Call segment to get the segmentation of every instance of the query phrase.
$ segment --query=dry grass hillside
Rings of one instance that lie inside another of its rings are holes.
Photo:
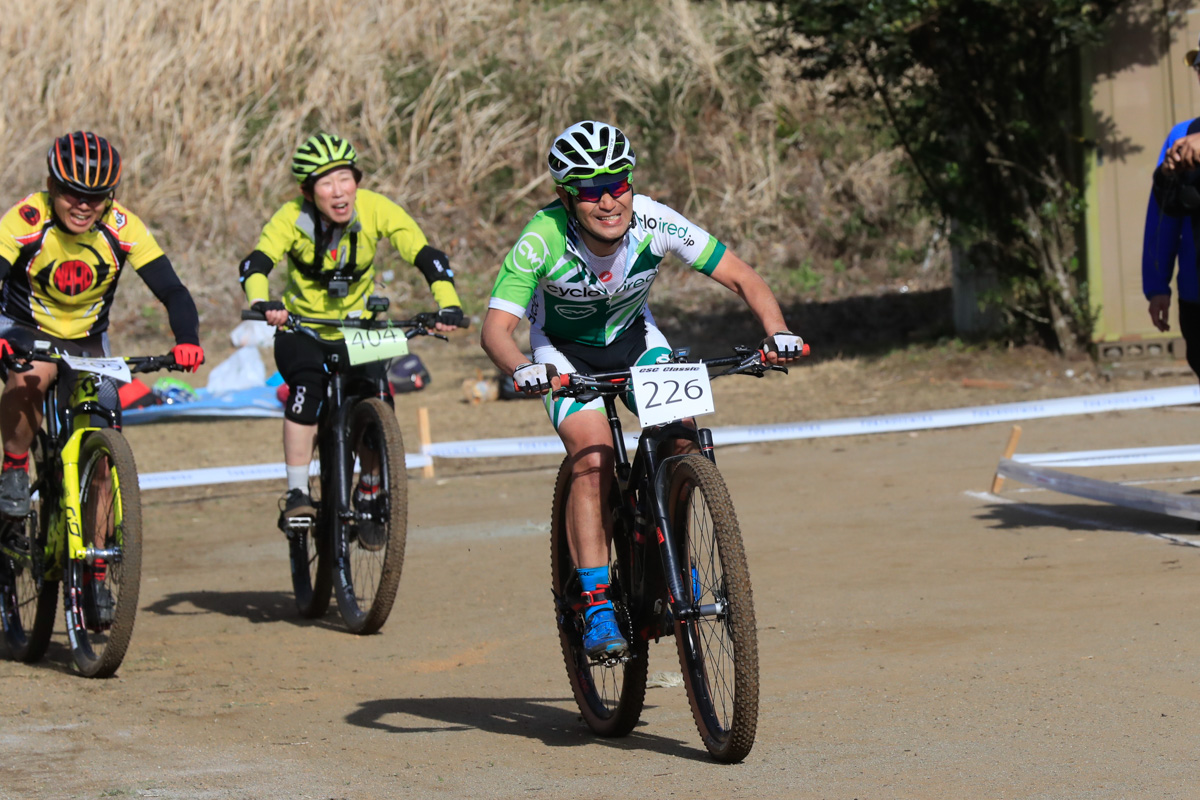
[[[484,0],[207,0],[195,4],[155,0],[51,0],[7,5],[0,43],[7,69],[0,81],[0,158],[6,166],[8,205],[44,184],[44,153],[53,137],[73,128],[92,128],[114,140],[127,160],[121,199],[150,223],[196,296],[207,328],[221,331],[231,324],[240,301],[233,266],[253,246],[261,222],[295,190],[287,165],[293,148],[317,128],[337,132],[355,142],[368,173],[365,185],[398,199],[453,260],[469,311],[481,312],[498,262],[530,214],[552,195],[543,157],[552,136],[578,117],[608,119],[627,129],[639,153],[638,189],[672,205],[717,234],[765,273],[787,301],[828,300],[898,288],[924,289],[946,284],[945,257],[930,226],[906,208],[892,152],[878,152],[853,116],[829,108],[825,87],[794,82],[779,59],[758,53],[757,10],[752,4],[511,2]],[[138,281],[126,279],[116,319],[125,332],[147,331],[161,324],[162,313]],[[692,276],[666,275],[659,293],[683,311],[714,296]],[[391,288],[397,299],[417,307],[428,299],[413,270],[399,268]],[[402,266],[389,254],[383,268]]]

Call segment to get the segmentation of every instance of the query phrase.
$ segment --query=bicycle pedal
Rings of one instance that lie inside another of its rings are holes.
[[[279,521],[279,529],[289,537],[287,538],[293,538],[298,534],[310,531],[315,526],[315,518],[308,515],[299,515],[291,517],[281,517]]]

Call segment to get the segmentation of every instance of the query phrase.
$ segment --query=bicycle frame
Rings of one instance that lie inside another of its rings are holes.
[[[39,492],[50,510],[47,519],[46,577],[52,581],[61,578],[63,546],[69,560],[93,563],[98,557],[118,564],[122,553],[116,548],[98,550],[85,544],[82,533],[80,474],[80,455],[83,441],[87,434],[100,428],[91,424],[91,416],[103,417],[111,427],[119,428],[119,412],[104,408],[99,401],[99,377],[93,373],[79,372],[64,415],[68,427],[60,429],[57,393],[57,378],[48,385],[43,406],[48,451],[46,459],[50,475],[39,474],[33,489]],[[62,479],[56,491],[49,478],[61,470]],[[121,503],[119,488],[113,475],[114,502]]]
[[[353,463],[351,459],[348,418],[357,400],[372,396],[377,397],[392,405],[393,401],[390,393],[384,385],[386,378],[376,378],[374,394],[369,395],[365,392],[348,395],[347,388],[349,376],[341,364],[341,356],[337,353],[327,353],[326,364],[330,374],[325,400],[318,423],[318,437],[322,467],[322,502],[333,501],[339,519],[344,523],[354,518],[351,502],[348,470]],[[329,480],[335,481],[336,491],[331,499],[327,493]],[[335,554],[339,568],[344,568],[342,554]],[[325,458],[330,458],[331,470],[325,467]]]
[[[671,618],[686,619],[718,610],[687,606],[682,599],[687,596],[681,581],[680,563],[670,519],[667,496],[670,471],[666,465],[684,456],[674,455],[659,459],[658,450],[662,444],[683,438],[696,443],[704,456],[715,463],[711,432],[706,428],[693,428],[678,422],[644,428],[631,463],[624,444],[623,433],[616,409],[617,396],[608,394],[603,397],[615,453],[615,470],[621,498],[635,500],[634,492],[640,489],[647,495],[645,501],[653,510],[654,531]],[[627,588],[636,597],[639,617],[648,611],[661,623],[650,630],[656,640],[670,628],[670,621],[662,616],[661,598],[654,598],[655,604],[650,610],[643,607],[647,595],[643,571],[642,585]],[[623,501],[620,513],[634,515],[632,519],[626,519],[626,528],[633,534],[630,546],[641,549],[645,547],[644,522],[637,519],[636,508],[630,510]]]

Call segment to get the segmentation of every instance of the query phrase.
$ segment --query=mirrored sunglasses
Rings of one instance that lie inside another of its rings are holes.
[[[615,199],[620,197],[632,189],[628,176],[611,183],[592,186],[576,186],[573,193],[581,202],[598,203],[606,193]]]

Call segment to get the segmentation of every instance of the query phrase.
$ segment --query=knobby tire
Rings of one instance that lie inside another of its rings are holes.
[[[709,753],[718,761],[732,763],[745,759],[754,744],[758,714],[759,674],[756,625],[751,584],[739,526],[724,481],[715,465],[701,455],[689,455],[675,463],[668,494],[672,533],[678,545],[682,583],[690,605],[698,583],[700,606],[723,607],[723,612],[703,615],[697,619],[675,621],[675,634],[684,680],[697,728]]]
[[[314,450],[309,472],[309,492],[317,512],[311,528],[294,530],[288,538],[289,558],[295,605],[302,618],[315,619],[324,616],[329,607],[332,590],[332,559],[327,549],[332,537],[332,528],[334,515],[332,491],[328,502],[323,502],[325,479],[319,470],[311,468],[321,459],[322,446],[317,446]]]
[[[632,631],[627,593],[631,585],[632,566],[628,556],[629,548],[617,542],[618,557],[610,566],[611,596],[622,633],[629,643],[631,657],[612,666],[591,661],[583,648],[583,617],[568,606],[572,595],[577,595],[580,587],[573,585],[574,569],[567,538],[566,511],[571,482],[570,458],[563,460],[556,482],[551,515],[551,567],[552,589],[556,602],[556,617],[565,665],[575,699],[586,723],[593,732],[604,737],[624,737],[636,726],[644,705],[648,665],[648,641]],[[620,503],[619,497],[614,490],[610,502]]]
[[[357,402],[350,416],[349,454],[352,460],[357,453],[360,466],[372,460],[379,466],[380,494],[363,508],[358,508],[353,496],[360,477],[354,473],[352,462],[346,473],[350,479],[346,492],[356,518],[349,520],[339,517],[335,521],[335,558],[334,581],[339,611],[351,632],[363,635],[375,633],[384,625],[394,604],[402,571],[406,544],[408,500],[405,455],[401,431],[393,410],[386,402],[376,397]]]
[[[64,572],[63,591],[68,638],[76,666],[84,676],[99,678],[111,676],[121,665],[131,639],[137,610],[141,576],[142,536],[140,497],[137,472],[132,450],[120,432],[112,429],[101,429],[86,434],[80,453],[80,524],[85,546],[120,550],[120,557],[107,564],[104,574],[80,560],[67,559]],[[113,601],[111,621],[103,619],[94,602],[102,588],[110,593]]]
[[[34,500],[30,517],[23,521],[7,520],[0,524],[23,526],[29,545],[29,554],[0,553],[0,617],[10,656],[19,661],[30,663],[41,659],[47,650],[51,637],[56,613],[59,581],[47,581],[44,576],[48,566],[46,547],[48,514],[43,511],[41,500]],[[38,431],[31,458],[32,472],[30,477],[31,487],[38,488],[38,476],[49,474],[49,468],[46,462],[46,438],[44,432]],[[43,487],[41,495],[47,494]]]

